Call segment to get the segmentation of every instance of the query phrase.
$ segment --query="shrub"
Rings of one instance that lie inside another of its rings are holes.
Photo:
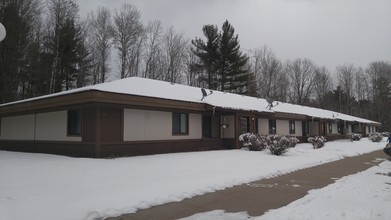
[[[239,140],[243,148],[247,149],[251,151],[261,151],[267,148],[270,150],[271,154],[276,155],[280,155],[286,152],[288,148],[292,148],[296,146],[296,144],[300,141],[295,137],[291,137],[289,138],[285,136],[276,135],[262,136],[255,134],[250,133],[246,133],[239,136]]]
[[[370,140],[373,142],[378,142],[382,141],[383,137],[383,135],[379,133],[372,133],[374,134],[370,134],[368,138]]]
[[[296,143],[300,142],[299,141],[297,138],[293,137],[294,138],[289,138],[285,136],[275,135],[270,135],[266,137],[267,144],[270,151],[272,155],[280,155],[284,153],[290,148],[295,147]]]
[[[308,142],[310,142],[313,146],[314,149],[322,148],[325,144],[326,140],[326,138],[322,136],[314,136],[316,137],[312,137],[308,138]]]
[[[243,148],[246,148],[251,151],[259,151],[263,150],[267,147],[265,139],[265,137],[262,137],[262,136],[250,133],[246,133],[239,136],[239,140],[241,143]]]
[[[295,147],[298,142],[299,144],[299,139],[295,137],[291,137],[289,138],[290,142],[290,148],[294,148]]]
[[[353,141],[358,141],[362,138],[361,134],[352,133],[352,137],[351,137]]]

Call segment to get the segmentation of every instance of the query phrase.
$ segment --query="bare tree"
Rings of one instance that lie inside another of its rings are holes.
[[[94,65],[93,74],[93,84],[102,83],[107,79],[108,72],[111,70],[109,69],[110,53],[112,44],[113,30],[110,10],[106,7],[99,7],[97,10],[96,15],[92,12],[88,15],[87,19],[88,33],[89,47],[92,52],[92,57]]]
[[[164,57],[165,61],[164,62],[164,69],[163,76],[162,80],[175,83],[181,83],[185,66],[185,59],[184,59],[188,42],[184,37],[183,33],[176,33],[172,25],[167,31],[163,38],[163,45]]]
[[[148,24],[145,31],[145,38],[146,38],[144,42],[145,52],[144,61],[145,65],[145,69],[143,75],[146,78],[157,79],[161,73],[157,70],[159,70],[159,65],[161,61],[161,47],[163,34],[162,33],[162,26],[160,21],[159,20],[155,20],[148,23]]]
[[[290,82],[291,86],[291,95],[290,100],[294,103],[302,105],[304,104],[308,104],[311,95],[312,95],[315,83],[316,69],[314,64],[310,60],[306,59],[301,59],[299,58],[292,61],[288,61],[286,65],[286,72]]]
[[[140,39],[142,35],[143,31],[143,26],[140,20],[141,16],[140,12],[131,4],[124,4],[119,11],[115,10],[114,21],[114,41],[115,47],[118,51],[119,61],[120,59],[120,77],[123,78],[127,77],[132,76],[134,68],[129,66],[139,62],[139,54],[135,55],[135,53],[140,53]]]
[[[256,77],[258,83],[259,91],[259,96],[263,98],[273,98],[275,99],[280,97],[280,91],[284,88],[278,87],[281,85],[279,82],[285,73],[284,72],[282,63],[279,61],[270,48],[266,46],[266,45],[254,51],[253,71]]]
[[[391,63],[380,61],[376,62],[371,62],[366,70],[367,75],[368,74],[372,88],[372,97],[374,106],[373,113],[375,115],[371,116],[377,121],[381,122],[384,126],[384,130],[388,130],[391,129],[391,99],[390,95],[391,91]]]
[[[198,63],[199,63],[199,59],[194,53],[192,50],[190,44],[187,48],[185,56],[185,63],[186,67],[185,72],[187,83],[187,85],[199,87],[204,87],[202,80],[198,79],[201,75],[202,70],[198,69],[200,68],[195,68]]]
[[[325,100],[324,100],[327,93],[333,89],[333,81],[331,76],[330,73],[326,67],[317,67],[315,71],[315,78],[316,78],[314,86],[314,91],[317,103],[319,107],[324,108],[325,108]]]
[[[70,52],[76,52],[71,50],[71,41],[76,44],[76,40],[82,40],[76,36],[80,30],[80,26],[77,24],[79,7],[74,0],[48,0],[48,16],[47,20],[48,26],[48,34],[50,53],[53,54],[53,58],[50,85],[50,93],[62,91],[63,87],[68,90],[71,86],[74,76],[74,70],[69,66],[73,65],[70,62],[75,62],[74,56],[72,57],[72,61],[66,56],[72,56]]]
[[[352,105],[352,101],[354,98],[354,81],[357,70],[356,67],[355,68],[353,64],[343,64],[345,65],[341,65],[336,68],[336,73],[338,81],[338,85],[344,93],[345,95],[345,100],[340,100],[345,108],[341,109],[343,113],[351,114],[352,108],[351,110]]]
[[[370,103],[371,98],[370,97],[371,93],[371,89],[369,77],[361,67],[359,67],[356,74],[354,83],[355,85],[355,89],[354,87],[355,95],[353,95],[357,98],[358,106],[355,113],[360,116],[366,118],[370,118],[370,113],[372,110],[372,106]]]

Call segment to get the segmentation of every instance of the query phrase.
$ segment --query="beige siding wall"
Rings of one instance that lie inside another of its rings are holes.
[[[172,135],[172,112],[154,111],[141,110],[131,109],[124,109],[124,141],[131,141],[154,140],[162,140],[185,139],[198,139],[202,138],[202,116],[199,114],[189,114],[189,135]]]
[[[276,134],[285,135],[289,135],[289,121],[287,120],[276,120]]]
[[[269,123],[268,119],[266,119],[258,118],[258,133],[261,135],[268,135],[269,133],[269,127],[268,123]]]
[[[375,132],[376,132],[376,127],[368,125],[366,127],[365,125],[366,133],[367,134],[371,134]]]
[[[291,134],[291,136],[303,136],[302,131],[302,121],[295,121],[295,134]]]
[[[67,111],[56,111],[58,112],[41,113],[36,115],[36,140],[55,141],[81,141],[81,137],[67,136]]]
[[[296,136],[302,136],[302,122],[300,121],[295,121],[295,134],[290,134],[289,131],[289,120],[276,120],[276,125],[277,129],[276,133],[281,135]],[[262,135],[269,135],[269,120],[267,119],[263,119],[259,118],[258,121],[258,126],[259,134]]]
[[[338,127],[337,123],[332,123],[332,134],[338,134]]]
[[[29,115],[17,116],[9,117],[5,117],[1,119],[1,134],[0,139],[7,140],[34,140],[34,126],[35,116],[36,115],[33,114]]]
[[[319,134],[319,122],[309,122],[309,135],[312,136],[318,136]]]
[[[223,124],[227,124],[229,126],[226,128],[222,128],[222,138],[235,138],[235,116],[231,115],[229,116],[223,116]]]
[[[347,125],[350,127],[347,129],[347,133],[351,133],[352,131],[352,125],[351,124]]]
[[[81,137],[67,137],[67,111],[58,111],[60,112],[55,112],[18,116],[8,117],[2,118],[1,123],[2,128],[0,139],[13,140],[34,140],[57,141],[81,141]]]

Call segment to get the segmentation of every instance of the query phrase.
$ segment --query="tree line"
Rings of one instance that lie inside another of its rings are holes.
[[[267,45],[248,50],[241,49],[238,35],[229,21],[225,21],[220,27],[214,24],[208,24],[201,27],[204,35],[190,40],[186,38],[183,32],[179,32],[172,26],[165,29],[159,20],[143,22],[141,13],[134,5],[126,4],[112,11],[105,7],[99,7],[84,18],[80,19],[78,3],[73,0],[1,0],[0,5],[0,22],[7,28],[7,37],[0,45],[0,103],[13,101],[105,82],[112,79],[136,76],[224,91],[327,109],[370,119],[383,123],[383,130],[391,130],[391,63],[386,61],[374,61],[364,68],[348,64],[339,65],[332,74],[326,67],[319,66],[307,58],[298,58],[282,62]]]

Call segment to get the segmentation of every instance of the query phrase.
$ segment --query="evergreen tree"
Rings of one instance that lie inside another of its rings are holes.
[[[40,3],[38,0],[2,0],[0,3],[0,22],[4,25],[7,30],[7,36],[0,44],[0,103],[12,101],[22,98],[25,98],[31,84],[30,81],[31,77],[29,69],[31,64],[31,58],[32,54],[29,53],[29,49],[34,42],[32,38],[34,26],[38,18]]]
[[[238,36],[234,34],[234,29],[230,23],[226,20],[223,25],[222,28],[221,38],[219,47],[220,49],[220,56],[218,68],[221,90],[222,91],[227,91],[235,93],[243,94],[247,94],[247,87],[249,76],[248,70],[246,69],[246,65],[248,60],[247,56],[242,54],[239,43]]]
[[[211,25],[205,25],[203,28],[203,33],[206,38],[206,42],[199,38],[191,41],[195,48],[192,48],[192,52],[199,58],[200,62],[194,64],[192,68],[197,71],[198,69],[201,73],[203,69],[205,73],[199,77],[200,83],[211,89],[218,89],[217,74],[217,68],[219,57],[219,51],[220,35],[217,26]]]
[[[214,89],[242,94],[247,94],[248,92],[249,72],[248,74],[247,64],[248,60],[247,56],[242,54],[239,43],[238,36],[234,34],[234,29],[228,21],[225,21],[222,27],[222,31],[219,33],[217,26],[211,25],[205,25],[203,28],[203,33],[206,38],[206,42],[198,38],[192,41],[194,47],[192,51],[199,58],[199,62],[195,64],[193,68],[201,70],[206,73],[198,78],[210,89]]]

